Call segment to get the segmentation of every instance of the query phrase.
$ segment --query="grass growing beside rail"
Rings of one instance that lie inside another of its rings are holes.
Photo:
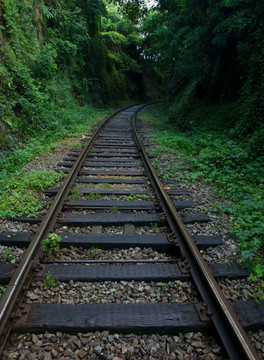
[[[217,206],[215,211],[222,211],[229,215],[231,231],[239,241],[241,252],[241,262],[248,270],[252,280],[257,281],[264,278],[264,177],[263,170],[264,156],[253,156],[247,143],[242,144],[227,132],[197,128],[192,132],[180,133],[169,121],[162,111],[156,107],[140,117],[154,127],[151,136],[158,144],[157,153],[175,154],[179,157],[179,161],[168,169],[169,175],[173,175],[185,182],[201,180],[210,184],[220,197],[225,198],[226,206]],[[260,297],[264,298],[264,292],[260,288]],[[264,284],[262,280],[262,289]]]
[[[23,171],[22,167],[34,159],[37,155],[49,152],[61,144],[62,139],[67,145],[69,137],[81,137],[89,131],[92,126],[103,118],[108,111],[112,111],[112,109],[98,109],[88,104],[84,106],[80,106],[71,94],[66,82],[61,81],[59,89],[56,94],[56,103],[48,103],[45,109],[45,122],[33,125],[25,124],[18,129],[14,126],[5,136],[0,137],[0,217],[13,217],[25,214],[32,215],[45,206],[45,204],[38,201],[42,195],[42,190],[56,183],[60,175],[54,172],[40,171],[27,172]],[[69,145],[73,146],[81,146],[84,144],[74,142]]]
[[[22,171],[24,172],[16,172],[9,176],[7,180],[0,179],[0,217],[7,217],[12,218],[26,214],[35,217],[37,212],[45,207],[45,202],[40,202],[39,200],[43,195],[42,191],[47,188],[57,183],[60,177],[64,176],[64,174],[51,171],[32,171],[28,172]]]
[[[32,131],[27,136],[25,133],[22,142],[15,135],[9,135],[9,146],[4,148],[0,149],[0,177],[3,178],[9,173],[18,170],[35,158],[36,155],[44,153],[56,148],[58,143],[64,138],[81,135],[88,132],[92,125],[93,125],[101,119],[106,110],[102,110],[96,109],[88,105],[81,107],[76,103],[72,103],[71,106],[64,109],[57,109],[57,112],[53,114],[48,127],[38,128],[37,131]]]

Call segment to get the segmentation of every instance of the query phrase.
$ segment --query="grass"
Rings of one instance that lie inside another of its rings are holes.
[[[58,101],[65,105],[61,107],[57,106],[47,106],[46,113],[46,124],[41,128],[27,128],[20,130],[23,135],[22,141],[15,130],[8,135],[8,141],[4,147],[0,143],[0,217],[6,217],[13,218],[25,214],[35,217],[37,212],[45,207],[45,203],[39,202],[39,198],[42,198],[44,189],[57,183],[59,178],[65,176],[64,174],[58,174],[54,172],[38,171],[25,172],[22,167],[41,154],[47,153],[56,148],[61,144],[65,144],[77,147],[81,147],[85,145],[76,139],[80,138],[84,138],[83,133],[87,134],[93,125],[104,117],[107,110],[97,109],[90,105],[80,106],[67,89],[64,91],[60,91]],[[69,142],[69,138],[73,138],[73,143]]]
[[[95,184],[94,188],[101,189],[129,189],[133,188],[133,185],[127,184],[113,184],[105,183],[101,183],[99,184]]]
[[[131,194],[129,195],[123,195],[121,196],[123,201],[131,201],[144,200],[148,198],[148,196],[144,194]]]
[[[88,200],[97,200],[101,198],[103,196],[100,194],[95,193],[91,193],[89,194],[84,194],[85,198]]]
[[[159,144],[155,151],[156,154],[164,154],[176,156],[178,161],[170,164],[167,175],[172,176],[184,182],[200,180],[210,184],[220,197],[225,199],[225,205],[216,207],[218,211],[229,215],[230,230],[240,244],[241,256],[241,264],[247,268],[253,281],[260,281],[260,286],[264,287],[263,279],[264,275],[264,258],[263,254],[264,242],[264,177],[263,170],[264,160],[263,156],[254,157],[250,151],[250,147],[239,142],[227,132],[204,128],[184,133],[178,131],[159,108],[154,106],[154,110],[145,113],[140,118],[152,127],[151,138]],[[160,166],[158,159],[154,164],[159,172]],[[260,288],[260,297],[264,298],[264,293]]]
[[[32,171],[28,172],[24,171],[21,172],[17,171],[17,172],[10,174],[7,179],[0,179],[0,217],[4,218],[5,217],[12,218],[26,214],[30,216],[37,216],[37,212],[45,207],[45,202],[40,202],[39,199],[44,197],[43,190],[57,183],[64,174],[62,173],[57,173],[53,171]]]
[[[65,124],[58,124],[59,128],[46,129],[42,133],[40,130],[37,134],[32,134],[26,138],[22,142],[11,136],[9,148],[3,149],[0,153],[0,165],[1,171],[0,176],[1,178],[6,177],[9,173],[21,169],[24,165],[33,160],[36,156],[50,151],[56,148],[62,139],[80,135],[80,136],[94,124],[102,118],[102,110],[93,109],[88,105],[82,108],[75,107],[63,116],[66,117]],[[70,145],[77,147],[77,146],[82,147],[84,144],[77,141]],[[68,123],[70,115],[76,120],[71,123]]]

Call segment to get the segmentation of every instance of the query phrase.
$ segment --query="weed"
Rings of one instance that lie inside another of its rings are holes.
[[[95,188],[100,189],[112,189],[113,185],[112,184],[104,183],[98,183],[100,184],[96,184],[95,187]]]
[[[86,199],[89,200],[97,200],[101,198],[101,195],[96,193],[91,193],[87,195],[86,194]]]
[[[156,233],[157,232],[159,231],[159,227],[157,223],[153,223],[155,224],[151,223],[150,225]]]
[[[164,291],[170,290],[169,289],[169,285],[166,283],[162,283],[161,286]]]
[[[70,199],[79,199],[80,197],[80,193],[77,186],[76,186],[72,188],[69,196],[67,197]]]
[[[50,271],[48,271],[45,278],[44,278],[43,282],[42,287],[50,288],[54,288],[55,287],[59,284],[59,280],[55,277],[54,277]]]
[[[145,199],[147,198],[147,195],[143,194],[129,194],[131,195],[127,195],[123,197],[124,200],[129,201],[135,201]]]
[[[3,295],[7,288],[7,286],[5,285],[0,285],[0,297]]]
[[[107,255],[107,259],[110,260],[114,260],[115,259],[115,255],[110,253],[110,254]]]
[[[72,147],[77,147],[81,148],[85,145],[81,142],[79,141],[77,141],[70,144]]]
[[[119,211],[119,210],[118,206],[113,206],[110,210],[111,213],[118,213]]]
[[[90,250],[90,259],[96,259],[96,257],[103,251],[100,249],[92,247]]]
[[[132,188],[132,185],[128,184],[115,184],[103,183],[99,183],[101,184],[96,184],[94,187],[98,189],[128,189]]]
[[[3,259],[3,262],[8,263],[14,263],[15,261],[15,257],[11,249],[6,249],[5,251],[5,255]]]
[[[44,255],[49,256],[53,255],[57,256],[60,246],[61,237],[54,233],[50,233],[47,239],[42,240],[42,245],[41,249],[42,249]]]

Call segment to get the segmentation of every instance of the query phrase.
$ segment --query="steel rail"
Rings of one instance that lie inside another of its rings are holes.
[[[164,188],[155,171],[145,150],[136,127],[136,123],[137,111],[132,118],[134,137],[143,161],[150,176],[151,181],[155,188],[158,192],[164,212],[168,215],[169,223],[171,219],[176,229],[176,233],[184,242],[179,244],[190,264],[190,268],[193,278],[202,284],[201,275],[205,281],[206,286],[202,285],[202,295],[213,312],[212,319],[219,335],[225,347],[228,354],[232,360],[257,360],[259,358],[254,347],[240,323],[236,313],[223,294],[209,267],[201,255],[191,235],[185,226],[179,214],[176,210],[172,202]]]
[[[15,271],[4,294],[1,296],[0,303],[0,354],[1,356],[6,339],[10,332],[12,325],[12,318],[11,314],[19,304],[18,303],[19,296],[27,279],[33,274],[32,267],[37,267],[38,263],[37,255],[40,250],[41,241],[46,237],[53,228],[57,220],[57,218],[61,210],[65,199],[66,199],[82,165],[85,159],[98,137],[101,131],[109,121],[119,113],[135,105],[131,106],[127,106],[120,109],[106,119],[98,128],[92,137],[80,152],[69,173],[60,188],[31,241],[23,257]]]

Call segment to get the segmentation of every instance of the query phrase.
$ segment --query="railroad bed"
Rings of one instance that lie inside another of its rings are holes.
[[[146,133],[140,121],[136,124],[137,112],[145,106],[138,105],[120,110],[98,128],[93,136],[84,138],[84,147],[70,152],[57,166],[68,175],[61,186],[47,189],[45,193],[50,205],[46,214],[35,217],[22,216],[14,220],[31,224],[36,231],[24,232],[4,232],[0,234],[0,244],[25,249],[23,256],[21,249],[18,264],[0,264],[0,284],[10,284],[0,300],[0,344],[3,359],[164,359],[258,359],[257,351],[247,337],[247,331],[263,328],[264,316],[263,306],[252,301],[227,302],[217,282],[226,278],[246,278],[249,274],[236,263],[228,264],[221,263],[207,264],[199,252],[224,243],[220,236],[191,235],[186,226],[196,223],[204,224],[211,221],[207,214],[194,211],[196,204],[190,199],[188,190],[172,179],[161,182],[151,166],[155,155],[147,156],[146,149],[150,148]],[[42,254],[41,243],[51,233],[61,236],[59,253]]]

